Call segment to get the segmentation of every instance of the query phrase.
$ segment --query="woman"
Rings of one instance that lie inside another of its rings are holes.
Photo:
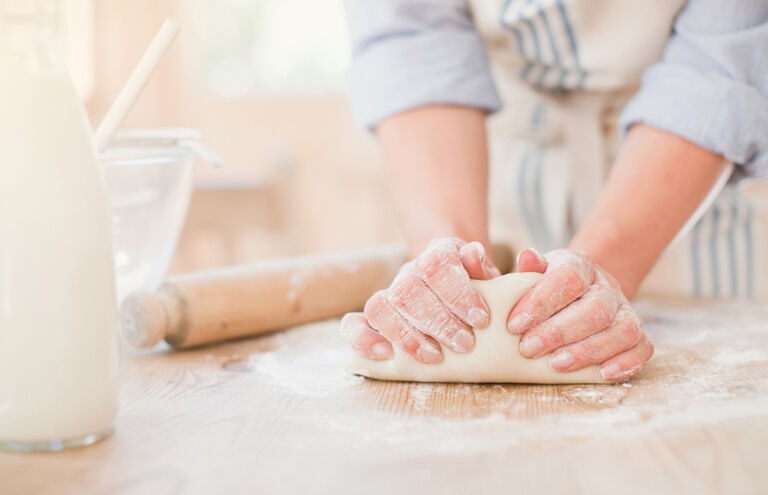
[[[763,227],[755,200],[736,187],[747,179],[764,177],[768,167],[768,1],[683,0],[475,0],[347,0],[354,52],[350,80],[352,98],[359,121],[377,133],[392,180],[397,208],[414,261],[405,264],[390,288],[373,295],[363,313],[346,315],[341,328],[353,349],[372,359],[389,359],[395,345],[425,364],[441,362],[443,345],[456,352],[470,352],[474,344],[472,329],[487,326],[489,310],[469,281],[499,275],[486,253],[491,235],[518,245],[532,245],[548,254],[526,249],[518,256],[518,270],[544,273],[542,279],[513,309],[507,322],[511,334],[521,334],[520,353],[529,358],[551,353],[552,367],[567,372],[597,363],[606,380],[622,381],[636,374],[653,354],[653,347],[629,301],[644,280],[658,293],[746,297],[764,296],[766,271],[757,255]],[[497,112],[486,131],[486,115]]]

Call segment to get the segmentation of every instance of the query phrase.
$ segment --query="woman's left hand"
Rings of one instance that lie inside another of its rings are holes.
[[[518,256],[518,271],[544,273],[543,278],[513,307],[508,320],[508,330],[514,334],[522,334],[519,349],[524,357],[533,358],[552,353],[550,360],[551,366],[558,371],[572,371],[599,363],[601,375],[608,381],[624,381],[638,373],[653,354],[653,345],[643,329],[642,322],[629,303],[616,280],[585,253],[568,249],[549,252],[544,258],[533,250],[525,250]]]

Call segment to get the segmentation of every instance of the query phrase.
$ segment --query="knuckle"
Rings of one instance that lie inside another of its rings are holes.
[[[578,364],[592,361],[593,350],[591,346],[585,343],[580,343],[582,344],[577,344],[566,347],[573,357],[574,359],[574,364]]]
[[[558,250],[566,253],[570,253],[576,258],[586,263],[592,263],[592,259],[590,255],[586,251],[575,249],[569,249],[565,248]]]
[[[369,298],[364,307],[364,316],[368,321],[372,321],[376,320],[384,309],[387,297],[387,290],[383,290],[377,292]]]
[[[602,350],[594,347],[590,347],[589,350],[584,353],[582,357],[582,362],[588,364],[600,364],[608,358]]]
[[[421,281],[416,275],[407,275],[398,280],[395,281],[388,291],[388,298],[389,302],[399,309],[404,308],[409,301],[413,299],[415,293],[421,285]]]
[[[566,292],[570,294],[582,294],[588,287],[587,282],[579,271],[579,270],[573,267],[568,267],[563,272],[561,278],[561,283],[565,289]]]
[[[468,282],[458,287],[445,288],[449,290],[443,290],[439,293],[444,299],[448,306],[459,312],[460,314],[467,313],[473,308],[482,308],[482,303],[476,299],[471,284]]]
[[[353,329],[363,324],[364,316],[360,313],[348,313],[343,316],[340,324],[340,328],[343,333],[349,333]]]
[[[596,279],[603,285],[611,289],[616,295],[620,300],[626,301],[620,285],[613,275],[612,275],[603,269],[601,268],[596,270],[595,275]]]
[[[586,272],[591,272],[595,264],[592,258],[587,252],[577,251],[577,257],[579,260],[582,269]]]
[[[454,328],[450,328],[441,327],[443,328],[432,329],[433,333],[430,334],[437,340],[442,343],[448,345],[453,345],[454,339],[458,332],[458,329]]]
[[[430,279],[439,273],[446,260],[446,256],[444,252],[436,250],[432,250],[423,254],[418,261],[418,268],[420,275],[426,279]]]
[[[620,330],[622,341],[627,345],[634,345],[641,341],[642,334],[641,330],[635,322],[631,320],[621,325]]]
[[[541,328],[540,337],[544,343],[546,348],[556,348],[565,344],[565,335],[563,330],[558,326],[550,323],[542,326]]]
[[[458,247],[452,243],[450,239],[444,239],[436,243],[419,256],[417,266],[418,272],[422,279],[428,280],[438,275],[448,266],[454,266],[461,267],[461,262]]]
[[[418,276],[417,264],[417,260],[413,260],[404,264],[400,269],[391,284],[393,286],[399,283],[404,279],[410,276],[414,275]]]
[[[598,298],[593,302],[592,313],[594,320],[601,328],[605,328],[607,326],[613,321],[614,315],[610,304],[603,298]]]
[[[340,333],[348,340],[352,339],[353,333],[353,323],[345,316],[342,320],[339,329]]]
[[[383,289],[376,292],[369,298],[369,302],[371,302],[375,304],[381,304],[387,299],[388,291],[387,289]]]
[[[600,350],[596,345],[588,342],[584,342],[574,346],[574,350],[573,354],[577,361],[589,363],[596,363],[601,361]]]
[[[397,325],[392,334],[393,339],[399,342],[403,343],[407,343],[409,339],[413,338],[414,336],[408,327],[404,325]]]
[[[361,313],[347,313],[342,317],[341,322],[341,327],[347,327],[354,324],[355,323],[359,320],[360,314]]]
[[[554,297],[550,298],[548,293],[544,290],[538,287],[534,287],[529,294],[531,295],[530,299],[526,302],[525,308],[534,321],[538,323],[542,322],[549,315],[553,313],[553,301]]]
[[[573,250],[566,250],[567,254],[566,254],[572,261],[574,267],[584,275],[594,275],[596,265],[591,256],[587,253],[583,251]]]
[[[569,256],[567,249],[556,249],[545,254],[545,258],[552,264],[560,264],[565,262]]]
[[[472,327],[451,315],[447,315],[438,329],[436,329],[436,333],[440,334],[444,338],[453,339],[462,332],[468,332],[473,335],[474,335]]]
[[[449,237],[440,239],[438,244],[443,247],[449,249],[453,249],[457,250],[467,244],[464,240],[456,237]]]

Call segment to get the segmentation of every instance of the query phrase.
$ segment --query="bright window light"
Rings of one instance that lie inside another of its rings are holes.
[[[349,56],[349,45],[342,2],[337,0],[186,0],[194,14],[198,37],[197,53],[204,83],[215,93],[225,97],[240,97],[262,92],[297,93],[339,92],[344,89],[345,73]]]

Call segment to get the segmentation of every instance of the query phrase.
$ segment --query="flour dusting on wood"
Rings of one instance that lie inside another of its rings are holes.
[[[383,382],[365,379],[346,373],[340,364],[349,351],[338,332],[338,320],[305,325],[271,337],[272,349],[243,358],[256,386],[310,401],[346,401],[354,395],[356,414],[316,418],[304,416],[291,419],[294,428],[324,431],[335,437],[352,438],[375,449],[385,445],[408,444],[411,455],[458,455],[469,452],[490,452],[526,439],[539,440],[643,434],[652,430],[677,430],[748,417],[768,415],[768,352],[762,350],[768,342],[768,315],[758,308],[746,311],[741,303],[718,303],[693,309],[644,303],[638,306],[658,352],[646,370],[629,383],[610,385],[536,385],[492,384],[480,385]]]

